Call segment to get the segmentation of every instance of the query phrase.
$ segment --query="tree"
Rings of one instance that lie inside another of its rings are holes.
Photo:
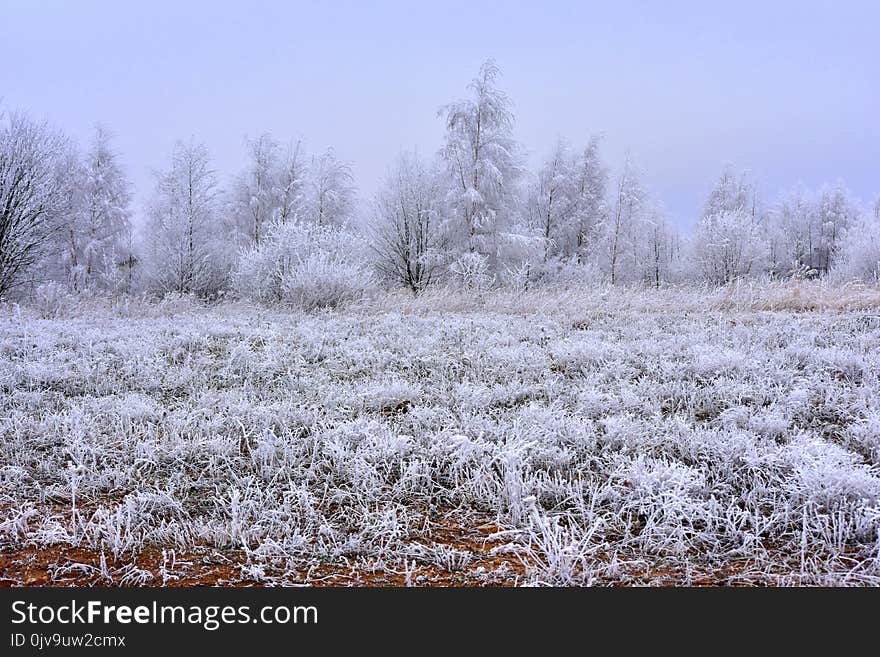
[[[95,131],[91,146],[82,162],[74,161],[67,166],[70,210],[65,222],[65,230],[67,279],[74,290],[88,289],[100,285],[111,285],[116,279],[118,266],[129,257],[130,216],[129,207],[131,198],[130,185],[110,143],[111,135],[105,128],[98,126]]]
[[[292,143],[283,151],[277,141],[267,132],[256,139],[247,142],[249,162],[245,170],[234,180],[230,202],[230,209],[238,234],[244,237],[246,245],[259,245],[270,225],[275,222],[284,222],[305,217],[304,200],[306,173],[299,141]]]
[[[745,172],[738,176],[731,165],[725,165],[719,178],[709,193],[693,241],[694,254],[699,274],[707,280],[719,284],[726,284],[738,278],[759,272],[767,257],[766,232],[760,209],[757,188]]]
[[[634,247],[635,233],[646,198],[645,192],[641,184],[638,171],[628,155],[617,181],[614,201],[610,217],[605,226],[605,236],[609,275],[611,284],[619,283],[622,260],[634,260]]]
[[[716,216],[721,214],[742,212],[754,216],[758,215],[758,200],[757,187],[749,180],[747,172],[737,176],[732,165],[728,164],[723,167],[721,175],[709,194],[703,212],[702,217]]]
[[[516,203],[516,184],[522,172],[518,145],[512,137],[514,119],[509,98],[495,84],[500,71],[493,61],[489,60],[482,65],[478,76],[468,85],[473,97],[449,104],[439,110],[446,123],[445,143],[439,153],[446,166],[450,192],[449,201],[456,225],[454,234],[462,251],[483,254],[495,267],[499,256],[499,236],[512,221],[512,211]]]
[[[705,279],[718,284],[726,284],[738,278],[746,276],[757,271],[765,254],[765,248],[759,226],[755,218],[746,209],[730,210],[722,210],[717,213],[704,216],[699,223],[694,240],[694,248],[698,266]]]
[[[825,274],[832,268],[838,255],[842,240],[847,230],[856,220],[858,216],[858,208],[841,182],[831,186],[827,185],[821,188],[815,211],[818,227],[819,237],[816,256],[816,268],[820,274]]]
[[[845,235],[848,229],[855,224],[858,216],[857,206],[841,183],[823,186],[817,195],[811,194],[801,186],[794,189],[769,213],[767,230],[770,247],[770,271],[776,275],[802,272],[812,276],[824,275],[833,269]]]
[[[844,281],[853,280],[875,283],[880,281],[880,209],[876,205],[873,215],[855,219],[841,241],[839,253],[832,266],[832,275],[835,279]]]
[[[575,176],[578,170],[577,163],[565,141],[560,138],[552,155],[544,164],[535,177],[528,196],[528,209],[529,221],[532,232],[543,240],[543,259],[545,264],[553,257],[559,256],[570,250],[570,236],[577,230],[573,225],[577,209],[576,186]]]
[[[306,169],[300,141],[298,140],[288,145],[280,162],[277,174],[277,205],[275,218],[281,223],[285,223],[298,217],[303,211]]]
[[[64,183],[60,165],[63,155],[67,148],[66,140],[58,133],[50,129],[43,123],[36,123],[22,114],[11,115],[0,123],[0,297],[5,295],[27,283],[51,247],[58,228],[58,215],[64,201]]]
[[[679,235],[668,223],[663,214],[658,209],[654,208],[647,212],[638,229],[640,237],[638,243],[639,253],[637,259],[640,266],[642,281],[658,289],[672,278],[681,250]]]
[[[778,276],[786,276],[794,272],[804,272],[809,275],[816,275],[818,263],[816,256],[820,230],[814,205],[811,201],[807,190],[800,186],[792,191],[769,212],[766,231],[769,235],[769,250],[768,267],[771,273]]]
[[[609,173],[602,163],[599,154],[600,138],[594,135],[590,140],[576,164],[575,193],[575,202],[573,224],[575,229],[574,242],[574,254],[578,262],[585,261],[599,236],[600,227],[607,212],[606,191]]]
[[[268,134],[263,134],[255,139],[247,142],[249,161],[247,168],[234,182],[232,204],[237,225],[248,241],[258,245],[266,225],[271,221],[279,203],[278,174],[279,165],[278,158],[278,143]]]
[[[213,295],[222,288],[228,269],[228,254],[224,252],[216,208],[218,192],[215,172],[211,167],[208,152],[203,144],[178,142],[175,147],[170,171],[158,175],[156,191],[150,209],[151,283],[160,292],[194,293],[203,296]]]
[[[531,232],[538,235],[544,242],[544,262],[556,258],[560,260],[573,260],[580,264],[587,258],[599,238],[599,228],[607,211],[605,197],[608,171],[602,166],[598,153],[599,138],[593,137],[581,153],[574,154],[564,140],[559,141],[553,154],[545,163],[533,181],[528,196],[528,213]]]
[[[328,148],[325,152],[312,158],[306,180],[305,219],[319,226],[332,225],[341,226],[350,219],[355,204],[355,190],[353,184],[353,178],[350,165],[337,159],[332,148]]]
[[[381,275],[408,288],[415,294],[425,289],[437,277],[446,247],[446,237],[443,222],[443,194],[438,172],[430,169],[414,154],[404,154],[398,160],[394,168],[387,176],[377,194],[375,203],[372,248],[376,257],[376,267]]]

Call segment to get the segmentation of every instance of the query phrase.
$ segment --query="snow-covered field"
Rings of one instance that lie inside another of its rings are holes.
[[[0,328],[0,578],[21,583],[184,584],[188,583],[441,584],[880,584],[880,314],[877,289],[816,291],[808,288],[780,293],[650,291],[497,293],[474,297],[383,298],[333,313],[304,314],[231,304],[203,308],[184,299],[153,305],[132,302],[104,308],[2,309]]]

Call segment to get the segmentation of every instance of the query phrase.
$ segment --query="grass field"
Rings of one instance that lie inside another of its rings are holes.
[[[880,584],[880,315],[877,290],[806,289],[782,292],[595,291],[578,295],[542,292],[376,299],[345,310],[310,315],[231,304],[204,307],[182,299],[153,305],[137,302],[51,309],[4,307],[0,318],[0,580],[6,584],[250,585],[255,584],[376,585]]]

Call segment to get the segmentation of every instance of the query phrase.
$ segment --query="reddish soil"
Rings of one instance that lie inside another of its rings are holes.
[[[0,586],[120,586],[125,566],[135,566],[152,574],[151,580],[129,582],[137,585],[179,587],[202,586],[261,586],[260,582],[246,575],[239,564],[247,563],[243,552],[200,548],[185,552],[175,552],[172,563],[170,550],[164,556],[161,548],[145,549],[135,555],[126,554],[117,559],[111,552],[67,545],[42,546],[0,544]],[[525,570],[524,564],[514,555],[493,555],[490,551],[503,543],[489,537],[501,529],[488,522],[470,530],[445,518],[432,523],[429,538],[416,538],[413,542],[432,548],[451,548],[471,555],[465,563],[450,570],[425,560],[383,568],[366,559],[345,563],[322,563],[316,560],[276,567],[271,561],[264,565],[266,575],[287,585],[336,586],[404,586],[408,583],[419,586],[511,586],[522,580]],[[164,580],[161,575],[163,561],[168,574]]]

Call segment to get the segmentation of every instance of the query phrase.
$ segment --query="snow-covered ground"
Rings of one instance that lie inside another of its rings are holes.
[[[778,299],[766,291],[758,302],[746,292],[598,291],[577,295],[542,291],[461,297],[379,299],[333,313],[303,314],[232,304],[203,307],[181,300],[152,305],[131,302],[105,308],[35,309],[3,308],[0,322],[0,577],[18,582],[39,565],[47,582],[73,579],[134,584],[173,583],[199,564],[223,564],[223,581],[366,583],[664,584],[673,583],[880,584],[880,319],[876,289],[819,293],[805,289]]]

